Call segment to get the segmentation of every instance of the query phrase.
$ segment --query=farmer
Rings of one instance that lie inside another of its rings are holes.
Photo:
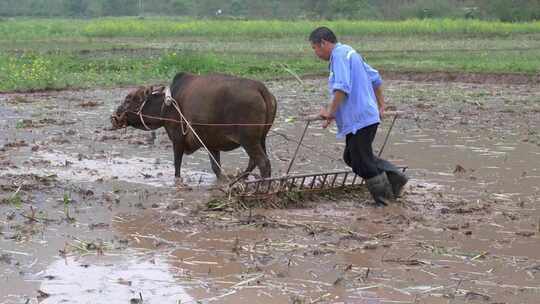
[[[387,161],[379,158],[373,154],[372,143],[375,137],[378,125],[384,112],[384,99],[382,91],[382,81],[378,71],[370,67],[352,47],[338,42],[334,33],[328,27],[319,27],[310,34],[309,38],[313,51],[320,59],[330,62],[329,67],[330,72],[328,85],[332,100],[328,107],[321,109],[319,116],[324,119],[323,128],[327,128],[335,119],[338,129],[337,138],[346,138],[346,145],[343,156],[346,163],[352,168],[355,173],[365,179],[369,191],[377,205],[384,206],[389,201],[399,196],[408,179],[398,168]]]

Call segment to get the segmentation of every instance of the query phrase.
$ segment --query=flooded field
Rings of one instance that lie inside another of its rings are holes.
[[[110,131],[109,116],[131,88],[50,92],[0,95],[0,303],[388,303],[539,303],[540,293],[540,88],[532,84],[386,81],[387,104],[405,113],[397,120],[382,156],[406,167],[411,180],[399,202],[386,208],[375,208],[363,190],[353,195],[317,197],[293,208],[210,211],[205,203],[221,194],[206,154],[201,151],[185,157],[182,169],[184,187],[175,186],[171,144],[163,129],[154,134],[133,129]],[[305,124],[297,119],[301,114],[316,113],[328,98],[325,79],[310,79],[301,84],[296,81],[273,81],[267,84],[278,100],[278,114],[267,144],[275,177],[284,173]],[[315,123],[309,129],[292,171],[299,174],[347,168],[340,158],[345,143],[335,140],[335,130],[323,130]],[[222,164],[227,173],[236,174],[247,165],[247,156],[241,149],[222,154]],[[380,127],[374,147],[380,147],[392,119],[388,117]]]

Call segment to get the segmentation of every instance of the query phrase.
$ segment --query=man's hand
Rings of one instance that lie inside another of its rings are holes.
[[[346,93],[340,90],[335,90],[333,99],[328,108],[322,108],[319,115],[322,118],[326,120],[321,127],[326,128],[332,123],[332,121],[336,119],[335,118],[335,114],[338,110],[339,107],[342,103],[347,97]]]
[[[332,119],[334,118],[332,114],[324,107],[322,107],[319,113],[319,116],[322,118],[327,120]]]
[[[334,119],[327,119],[329,120],[325,120],[322,124],[322,128],[325,129],[329,126],[330,126],[333,120]]]
[[[378,110],[379,110],[380,120],[382,121],[384,116],[385,110],[384,105],[381,105]]]
[[[325,129],[331,124],[334,119],[334,117],[327,109],[323,107],[320,112],[319,115],[319,116],[325,120],[322,125],[322,128]]]

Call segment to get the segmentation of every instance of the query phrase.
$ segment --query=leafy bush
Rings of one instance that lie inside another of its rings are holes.
[[[432,18],[437,18],[454,17],[460,14],[455,5],[451,4],[449,0],[420,0],[408,5],[404,6],[401,10],[401,19],[417,18],[421,19]]]
[[[489,4],[485,4],[485,9],[488,16],[491,16],[501,21],[509,22],[522,21],[536,20],[540,20],[540,1],[534,0],[490,0]]]
[[[16,84],[23,84],[24,86],[39,89],[52,87],[56,81],[56,77],[53,62],[46,57],[32,53],[25,53],[20,56],[14,57],[13,56],[0,58],[0,72],[2,72],[4,80],[3,86],[8,87],[16,87]]]
[[[360,0],[330,0],[329,3],[329,13],[332,18],[339,19],[376,19],[379,15],[377,9],[373,6],[366,0],[358,1]]]
[[[159,75],[169,75],[170,78],[175,75],[177,71],[186,71],[194,73],[199,73],[203,74],[215,71],[220,71],[225,69],[225,64],[218,56],[211,54],[200,54],[188,52],[184,53],[172,52],[163,55],[158,61],[155,66],[156,74]]]

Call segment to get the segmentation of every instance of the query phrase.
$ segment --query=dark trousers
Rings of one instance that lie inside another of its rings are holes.
[[[372,144],[378,128],[378,123],[363,128],[359,130],[354,134],[351,133],[346,135],[346,145],[343,156],[345,163],[351,167],[354,173],[365,179],[369,179],[378,175],[383,172],[378,167],[377,163],[384,161],[373,155]]]

